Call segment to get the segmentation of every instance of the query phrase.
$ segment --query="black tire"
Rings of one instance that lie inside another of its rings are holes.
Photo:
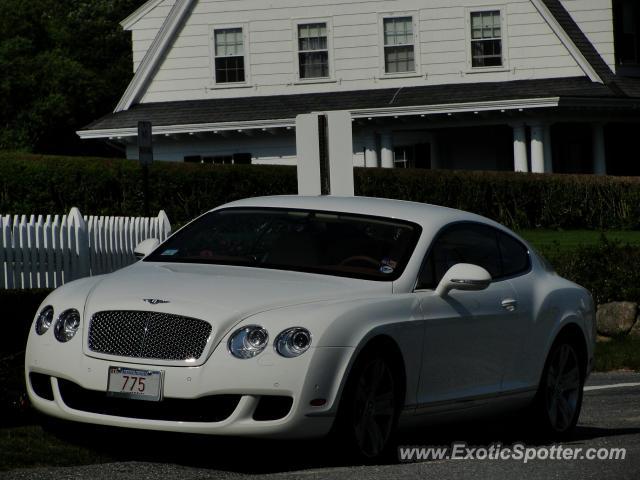
[[[350,458],[369,463],[386,459],[392,454],[399,415],[403,404],[403,384],[398,366],[392,357],[370,349],[362,353],[355,363],[349,375],[342,397],[332,437],[338,441],[337,443]]]
[[[581,410],[585,377],[585,368],[583,356],[575,341],[570,338],[560,337],[553,345],[548,355],[535,399],[532,406],[533,414],[533,427],[542,435],[549,438],[558,439],[569,437],[577,423]]]

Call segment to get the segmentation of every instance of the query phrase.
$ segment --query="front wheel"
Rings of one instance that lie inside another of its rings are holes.
[[[535,418],[539,420],[538,427],[542,428],[542,433],[555,437],[566,436],[574,429],[580,414],[583,396],[584,378],[585,370],[581,364],[579,352],[573,342],[560,339],[553,346],[546,362],[542,378],[534,404]]]
[[[393,364],[390,359],[380,355],[368,355],[358,359],[348,379],[338,415],[336,433],[340,441],[354,455],[366,461],[378,459],[389,453],[397,423],[402,401],[399,389],[400,382]]]

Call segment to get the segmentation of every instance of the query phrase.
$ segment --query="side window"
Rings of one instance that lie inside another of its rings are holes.
[[[436,239],[421,273],[417,289],[431,289],[435,288],[449,268],[458,263],[470,263],[483,267],[494,277],[501,276],[500,254],[495,229],[475,224],[460,224],[449,228]]]
[[[330,78],[328,36],[327,23],[313,23],[311,24],[302,24],[298,25],[298,46],[299,68],[299,79],[322,78]]]
[[[471,41],[472,63],[472,68],[485,67],[497,67],[502,66],[502,43],[501,20],[501,13],[498,9],[494,11],[480,11],[471,13]]]
[[[502,262],[502,276],[505,277],[513,276],[528,270],[530,265],[530,260],[528,250],[523,244],[509,235],[501,232],[498,232],[498,241]]]
[[[215,82],[219,84],[228,83],[238,83],[245,82],[246,77],[245,73],[244,40],[242,28],[224,28],[214,30],[215,54]]]
[[[413,29],[413,17],[407,16],[408,17],[386,18],[383,21],[384,39],[384,57],[385,73],[390,74],[398,73],[415,72],[415,56],[414,47],[415,39]]]

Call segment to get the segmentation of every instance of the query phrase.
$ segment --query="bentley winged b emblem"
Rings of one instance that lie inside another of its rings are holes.
[[[153,305],[163,304],[170,303],[170,301],[159,299],[143,299],[143,301]]]

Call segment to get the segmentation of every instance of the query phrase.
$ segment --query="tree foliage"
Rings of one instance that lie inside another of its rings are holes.
[[[69,154],[97,153],[94,146],[78,140],[75,131],[111,110],[126,87],[132,75],[131,48],[129,34],[120,27],[119,22],[142,4],[143,0],[0,0],[0,149]]]

